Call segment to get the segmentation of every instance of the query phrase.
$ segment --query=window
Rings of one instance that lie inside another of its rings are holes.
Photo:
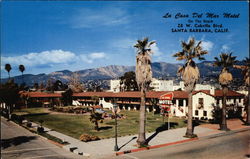
[[[216,102],[217,100],[217,105],[219,105],[219,101],[221,100],[217,99]]]
[[[202,108],[203,108],[204,100],[203,98],[199,98],[198,100],[199,104],[199,109]]]
[[[179,100],[179,106],[183,106],[183,100]]]
[[[195,110],[195,115],[198,116],[199,115],[199,111],[197,110]]]
[[[203,116],[207,116],[207,111],[203,111]]]
[[[174,103],[172,104],[176,104],[176,100],[171,101]]]

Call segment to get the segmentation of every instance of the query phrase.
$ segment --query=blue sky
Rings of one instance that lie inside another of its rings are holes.
[[[7,73],[4,69],[4,65],[9,62],[12,66],[11,75],[21,75],[18,71],[18,64],[24,64],[27,70],[23,73],[32,74],[47,73],[67,69],[73,71],[110,65],[135,65],[135,61],[136,51],[133,47],[137,39],[141,39],[148,36],[150,40],[155,40],[157,44],[153,46],[153,62],[162,62],[177,63],[174,57],[172,57],[173,53],[181,50],[180,42],[183,40],[187,41],[190,37],[194,37],[198,40],[203,40],[202,47],[210,52],[205,56],[206,60],[212,60],[222,52],[232,51],[240,60],[247,56],[249,52],[249,23],[248,14],[249,10],[247,2],[177,2],[151,1],[139,2],[120,1],[116,2],[112,1],[105,2],[101,1],[77,1],[73,2],[53,1],[42,2],[40,1],[20,2],[2,1],[1,20],[2,27],[1,34],[1,71],[2,77],[7,77]],[[210,12],[221,15],[224,13],[240,13],[239,18],[219,18],[213,19],[215,24],[222,24],[231,31],[225,33],[173,33],[170,29],[182,23],[185,24],[188,19],[162,18],[166,13],[171,13],[173,16],[179,12],[186,14]]]

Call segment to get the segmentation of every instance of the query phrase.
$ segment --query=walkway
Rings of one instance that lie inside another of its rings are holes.
[[[114,138],[100,140],[98,141],[86,142],[82,142],[78,140],[58,132],[49,130],[50,129],[45,129],[50,134],[70,143],[70,144],[63,147],[66,149],[71,150],[75,153],[79,153],[84,156],[89,156],[87,157],[95,159],[102,158],[107,158],[110,156],[114,156],[115,154],[114,148],[115,142]],[[151,133],[147,133],[146,135],[149,141],[149,145],[160,145],[168,143],[181,142],[188,139],[183,137],[186,131],[186,128],[179,128],[177,129],[173,129]],[[199,137],[203,137],[214,134],[225,133],[217,129],[220,127],[216,124],[203,124],[195,127],[194,131]],[[118,137],[118,142],[119,152],[128,151],[128,150],[137,149],[136,144],[137,135],[133,135],[131,136]],[[250,129],[250,127],[244,126],[240,120],[235,119],[228,121],[228,128],[232,130]]]

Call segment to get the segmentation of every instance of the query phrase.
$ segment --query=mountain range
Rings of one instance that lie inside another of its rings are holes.
[[[135,71],[135,66],[127,66],[113,65],[109,65],[111,66],[102,67],[98,68],[88,69],[72,72],[73,71],[66,70],[58,71],[47,74],[39,74],[35,75],[31,74],[25,74],[23,75],[23,79],[27,85],[32,85],[35,83],[39,83],[43,82],[44,84],[49,80],[47,79],[59,80],[66,83],[68,82],[73,73],[77,73],[78,74],[81,81],[98,80],[106,80],[117,79],[122,76],[125,72],[131,71]],[[154,62],[156,63],[152,63],[153,77],[157,78],[166,79],[177,79],[177,75],[176,73],[181,64],[174,64],[162,62]],[[197,64],[199,68],[201,76],[201,80],[209,80],[213,78],[217,78],[219,73],[221,69],[213,66],[212,61],[204,61],[202,62]],[[232,69],[231,71],[234,77],[237,78],[242,78],[241,71],[236,69]],[[21,82],[22,84],[22,75],[13,77],[15,82],[20,84]],[[7,81],[9,79],[0,79],[3,83]]]

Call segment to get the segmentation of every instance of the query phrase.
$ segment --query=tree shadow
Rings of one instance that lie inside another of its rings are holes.
[[[238,117],[243,124],[243,125],[247,125],[247,123],[243,118],[241,115],[240,117]]]
[[[117,149],[119,150],[123,148],[125,146],[132,141],[138,137],[132,137],[132,139],[131,139],[120,147]]]
[[[106,126],[102,127],[100,127],[98,128],[99,132],[101,130],[107,130],[112,128],[112,126]]]
[[[13,146],[15,146],[28,142],[37,138],[36,136],[17,136],[19,137],[15,137],[7,139],[2,139],[0,140],[1,142],[1,149],[3,149]]]
[[[169,125],[171,127],[168,127],[168,123],[165,122],[165,123],[160,126],[161,127],[156,128],[155,133],[151,135],[151,136],[146,139],[145,143],[148,144],[156,135],[157,137],[157,134],[163,131],[169,130],[172,126],[173,127],[178,126],[178,123],[174,122],[170,122]]]
[[[35,113],[33,114],[29,114],[23,115],[24,117],[31,116],[37,116],[44,115],[48,115],[50,113]]]

